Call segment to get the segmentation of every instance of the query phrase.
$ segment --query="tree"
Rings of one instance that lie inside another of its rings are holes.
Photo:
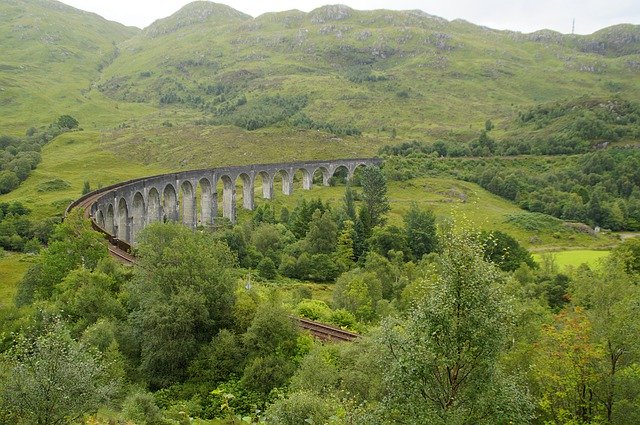
[[[371,218],[371,228],[385,223],[385,219],[384,215],[390,210],[389,202],[387,196],[387,191],[386,180],[381,170],[378,167],[370,166],[363,169],[360,178],[361,178],[362,192],[363,199]]]
[[[337,240],[337,225],[333,220],[329,211],[323,213],[319,210],[316,210],[313,214],[305,240],[306,251],[311,255],[318,254],[330,254],[335,251]]]
[[[354,223],[350,220],[343,221],[343,228],[337,239],[337,246],[335,256],[338,263],[346,270],[352,266],[355,260],[354,247],[354,240],[355,236]]]
[[[56,284],[60,283],[69,272],[77,268],[86,268],[93,271],[100,261],[108,256],[106,242],[102,235],[93,230],[89,221],[85,220],[80,210],[73,210],[63,222],[55,228],[51,241],[47,249],[43,251],[39,260],[28,270],[19,287],[16,299],[17,305],[25,305],[36,299],[50,299]]]
[[[408,257],[409,249],[407,245],[406,233],[400,228],[397,226],[391,225],[382,227],[380,226],[373,228],[373,232],[371,236],[367,241],[368,246],[370,250],[390,259],[391,257],[391,252],[401,252],[404,258]]]
[[[234,299],[234,279],[230,271],[236,260],[226,245],[216,240],[208,233],[194,232],[179,224],[167,223],[152,223],[140,233],[137,250],[138,258],[133,280],[128,289],[131,310],[129,321],[136,333],[140,346],[140,370],[154,388],[163,387],[186,378],[187,367],[202,345],[208,343],[218,330],[231,325],[232,308]]]
[[[407,243],[413,259],[417,261],[421,259],[424,255],[437,250],[438,241],[436,231],[436,220],[435,215],[431,210],[423,211],[419,209],[416,203],[412,203],[410,210],[404,215],[405,228]]]
[[[400,423],[404,420],[415,423],[456,424],[525,423],[530,420],[531,405],[526,395],[513,380],[503,375],[498,367],[498,359],[505,347],[509,309],[497,283],[504,279],[495,266],[483,260],[481,248],[473,234],[449,232],[443,239],[443,251],[440,257],[440,271],[428,294],[418,302],[406,321],[387,321],[380,340],[387,348],[388,371],[385,375],[389,398],[386,408],[388,412],[397,412]]]
[[[266,396],[273,388],[281,386],[288,380],[295,370],[292,359],[296,352],[298,331],[295,324],[287,315],[284,309],[273,301],[261,304],[247,332],[243,335],[243,339],[249,360],[241,381],[245,387],[258,392]]]
[[[277,275],[277,269],[272,259],[268,257],[264,257],[258,264],[257,268],[260,276],[266,279],[274,279]]]
[[[372,226],[370,213],[366,205],[362,205],[359,209],[358,215],[354,227],[354,256],[358,259],[368,250],[367,239],[371,236]]]
[[[343,308],[352,313],[360,320],[368,321],[372,321],[377,317],[376,310],[377,302],[382,299],[382,284],[375,274],[371,272],[364,272],[358,268],[339,276],[336,283],[333,295],[334,305],[338,308]]]
[[[484,231],[479,234],[480,241],[482,245],[485,260],[493,262],[501,269],[505,271],[515,271],[522,263],[526,263],[529,267],[536,268],[537,266],[530,253],[525,248],[520,245],[516,239],[505,233],[500,231],[496,231],[488,232]]]
[[[345,213],[349,220],[356,222],[356,217],[355,200],[353,191],[350,185],[346,185],[345,192],[343,200]]]
[[[623,262],[628,273],[639,274],[640,272],[640,238],[633,238],[631,239],[627,239],[614,249],[613,254],[618,259]]]
[[[595,386],[598,380],[597,365],[603,355],[602,348],[592,341],[592,327],[582,308],[564,310],[557,316],[555,325],[544,325],[541,339],[535,352],[533,362],[533,373],[539,387],[542,416],[547,423],[589,423],[598,416],[596,410],[597,402],[594,396]]]
[[[79,124],[78,120],[73,117],[69,115],[62,115],[57,119],[56,123],[60,128],[67,129],[72,129],[77,128]]]
[[[598,358],[599,364],[594,368],[598,372],[597,381],[593,386],[596,400],[606,413],[607,420],[611,423],[626,423],[630,414],[640,415],[640,406],[631,409],[634,400],[640,398],[640,381],[636,380],[635,385],[624,384],[624,377],[636,373],[640,356],[640,342],[629,335],[640,335],[640,290],[632,275],[628,271],[624,257],[618,258],[615,251],[598,271],[579,270],[571,289],[574,303],[579,306],[590,323],[590,343],[597,346],[605,354]],[[627,409],[621,409],[626,404]]]
[[[108,376],[99,356],[92,354],[81,344],[73,340],[60,321],[55,321],[46,326],[43,334],[35,337],[20,336],[17,340],[15,346],[4,355],[6,374],[0,381],[0,402],[6,418],[0,417],[8,423],[25,423],[41,425],[53,425],[73,422],[82,415],[93,411],[114,396],[119,384]]]
[[[85,195],[91,192],[91,188],[89,180],[84,180],[83,186],[81,194],[84,195]]]
[[[15,172],[9,170],[0,171],[0,194],[2,194],[10,192],[19,186],[20,181]]]

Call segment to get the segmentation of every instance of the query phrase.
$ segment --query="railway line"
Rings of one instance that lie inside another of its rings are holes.
[[[65,216],[72,210],[76,208],[82,208],[84,212],[84,217],[90,220],[94,229],[104,235],[109,240],[108,247],[110,255],[118,261],[126,265],[135,265],[135,257],[130,253],[131,249],[130,245],[125,242],[115,238],[97,224],[91,215],[91,205],[106,192],[112,189],[108,187],[88,194],[80,198],[69,206],[65,212]],[[330,341],[334,342],[343,341],[353,341],[360,335],[342,329],[299,317],[290,316],[297,324],[300,329],[307,331],[316,338],[323,341]]]
[[[316,338],[325,341],[330,341],[334,342],[343,341],[352,341],[359,337],[359,335],[355,333],[321,323],[306,319],[293,316],[289,316],[295,320],[300,328],[307,331]]]

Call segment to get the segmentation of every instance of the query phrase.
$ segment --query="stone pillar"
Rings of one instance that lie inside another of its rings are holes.
[[[312,188],[313,180],[313,173],[306,169],[302,169],[303,175],[303,189],[305,190],[309,190]]]
[[[201,183],[201,224],[205,226],[211,225],[213,222],[213,218],[217,212],[214,209],[214,198],[211,187]]]
[[[330,184],[330,178],[331,176],[327,170],[323,169],[322,170],[321,169],[322,173],[323,186],[329,186]]]
[[[188,227],[192,229],[196,227],[196,220],[197,222],[196,213],[197,215],[196,206],[195,191],[192,184],[188,181],[184,181],[181,186],[182,198],[182,223]]]
[[[233,223],[235,223],[236,215],[236,190],[234,182],[232,182],[230,178],[224,175],[223,180],[224,185],[223,196],[223,217],[227,218]]]
[[[145,223],[148,224],[160,220],[162,216],[162,208],[160,204],[160,196],[158,191],[155,187],[149,190],[147,197],[147,214]]]
[[[290,170],[287,173],[282,175],[282,188],[283,194],[288,196],[292,194],[293,190],[293,184],[294,170]]]
[[[107,204],[106,208],[107,210],[105,217],[104,229],[111,235],[115,235],[115,231],[114,220],[115,222],[114,213],[114,209],[112,204]]]
[[[265,173],[261,173],[262,181],[262,193],[263,199],[267,199],[269,200],[273,199],[273,176],[271,176]]]
[[[251,178],[245,175],[242,175],[243,189],[243,208],[250,211],[254,210],[254,183]]]
[[[355,172],[356,166],[355,164],[347,164],[347,171],[348,169],[347,177],[347,181],[351,181],[353,178]]]

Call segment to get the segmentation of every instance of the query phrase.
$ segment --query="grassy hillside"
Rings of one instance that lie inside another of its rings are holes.
[[[385,137],[454,138],[475,136],[488,118],[498,123],[497,132],[506,129],[518,112],[535,104],[588,95],[605,97],[617,93],[634,99],[640,95],[637,41],[640,31],[637,26],[612,27],[589,36],[568,36],[547,32],[526,35],[504,31],[497,31],[460,21],[451,22],[415,11],[358,11],[342,6],[326,6],[307,13],[295,11],[266,14],[254,19],[212,2],[194,2],[168,19],[157,22],[121,45],[121,55],[104,71],[98,86],[104,94],[114,99],[186,107],[210,123],[241,122],[247,115],[264,113],[265,96],[306,96],[306,105],[294,111],[289,122],[296,122],[299,113],[315,122],[355,127],[368,134]]]
[[[97,15],[81,11],[52,0],[6,0],[0,3],[0,104],[0,114],[3,118],[0,124],[0,135],[9,133],[23,135],[27,128],[51,123],[59,114],[68,113],[82,117],[83,124],[89,125],[88,117],[113,114],[115,103],[106,100],[92,91],[92,83],[103,69],[117,56],[119,43],[133,36],[138,30],[105,20]]]

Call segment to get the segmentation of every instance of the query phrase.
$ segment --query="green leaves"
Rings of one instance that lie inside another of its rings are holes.
[[[398,321],[394,327],[389,321],[380,341],[388,347],[389,372],[385,376],[390,395],[387,401],[387,409],[396,410],[405,418],[425,423],[493,423],[511,420],[516,424],[528,421],[528,401],[521,389],[506,384],[497,366],[499,356],[503,349],[509,329],[509,308],[497,284],[504,278],[494,265],[483,261],[481,249],[473,234],[451,232],[444,235],[439,274],[426,297],[419,302],[406,321]],[[517,398],[503,397],[507,387],[515,392]]]

